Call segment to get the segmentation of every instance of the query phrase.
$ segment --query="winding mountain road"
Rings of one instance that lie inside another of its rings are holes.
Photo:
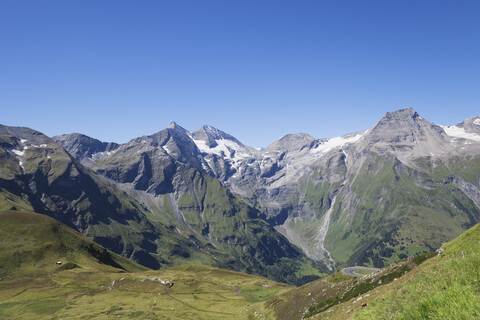
[[[374,272],[379,270],[381,270],[377,268],[359,267],[350,267],[342,269],[342,272],[348,275],[359,277],[364,277],[368,275],[359,274],[355,272],[362,271],[372,271]]]

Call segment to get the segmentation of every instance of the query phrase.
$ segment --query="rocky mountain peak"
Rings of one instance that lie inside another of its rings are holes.
[[[177,123],[173,121],[167,126],[167,129],[176,129],[174,128],[179,127]]]
[[[163,146],[171,140],[173,140],[184,143],[189,144],[189,140],[191,140],[188,135],[188,131],[176,123],[172,121],[165,129],[153,134],[149,136],[153,141],[155,143],[161,146]]]
[[[175,138],[185,139],[189,137],[189,131],[184,128],[176,123],[177,122],[171,122],[167,128],[166,128],[160,132],[160,133],[164,132],[174,137]]]
[[[0,136],[13,136],[18,143],[25,143],[28,145],[35,145],[48,144],[53,142],[52,139],[44,135],[40,132],[29,128],[23,127],[17,127],[0,125]]]
[[[221,132],[221,131],[212,126],[208,125],[203,125],[201,129],[202,130],[206,132],[210,132],[215,133]]]
[[[53,139],[63,147],[72,155],[76,158],[90,157],[96,153],[107,152],[112,151],[119,147],[119,144],[111,142],[103,142],[97,139],[92,138],[83,134],[75,133],[65,134],[53,137]]]
[[[368,134],[373,142],[376,140],[393,143],[405,140],[415,141],[417,139],[422,139],[429,132],[441,135],[443,131],[440,127],[429,122],[424,119],[412,108],[408,108],[392,112],[387,112],[374,126],[369,132]]]
[[[214,148],[218,145],[217,141],[222,140],[229,140],[234,142],[240,146],[245,147],[242,143],[232,136],[220,130],[208,125],[204,125],[199,129],[191,133],[194,140],[200,140],[206,143],[209,148]]]
[[[427,122],[413,109],[409,108],[407,109],[402,109],[397,111],[391,112],[387,112],[377,123],[372,129],[372,131],[376,130],[391,129],[399,129],[403,128],[405,129],[410,128],[413,126],[417,126],[417,123],[423,120],[423,121]]]
[[[162,149],[165,152],[171,157],[180,163],[187,164],[192,167],[198,169],[202,168],[201,162],[197,146],[191,138],[190,133],[182,127],[174,122],[172,122],[166,129],[149,136],[150,142],[154,148]]]
[[[419,117],[419,114],[412,108],[403,108],[405,109],[401,109],[391,112],[387,112],[384,116],[384,117],[391,118],[401,118],[410,117],[414,118]]]
[[[281,152],[297,150],[301,149],[307,145],[310,145],[316,141],[317,139],[308,134],[302,133],[297,133],[295,134],[288,134],[280,138],[268,146],[265,150],[265,152]]]
[[[460,123],[455,126],[464,129],[466,133],[469,133],[480,134],[480,117],[471,117]]]
[[[360,143],[360,149],[368,149],[381,154],[391,154],[405,161],[424,155],[441,155],[446,153],[445,146],[449,144],[450,139],[441,127],[429,122],[421,117],[414,109],[409,108],[387,113],[369,130]]]

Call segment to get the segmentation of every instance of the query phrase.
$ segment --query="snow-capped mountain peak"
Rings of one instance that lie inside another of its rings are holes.
[[[206,125],[201,128],[189,134],[190,137],[197,146],[201,153],[206,154],[210,154],[219,156],[229,160],[244,158],[249,157],[255,152],[253,148],[247,147],[235,138],[228,134],[211,126]]]

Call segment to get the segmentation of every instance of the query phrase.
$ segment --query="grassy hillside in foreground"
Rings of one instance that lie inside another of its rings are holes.
[[[420,267],[390,286],[374,291],[365,301],[369,303],[368,307],[355,314],[354,319],[480,319],[480,224],[472,228],[451,242],[444,245],[445,252],[440,255],[426,262]]]
[[[480,319],[480,225],[476,225],[459,237],[442,247],[446,250],[440,255],[423,261],[433,254],[424,254],[414,258],[411,262],[405,261],[390,265],[378,272],[361,279],[350,277],[339,272],[329,277],[305,285],[277,295],[265,303],[268,313],[278,319],[425,319]]]
[[[116,319],[120,318],[133,319],[249,319],[262,317],[264,302],[279,292],[292,288],[261,277],[210,267],[191,265],[180,266],[161,271],[149,271],[145,268],[110,252],[82,236],[81,234],[44,215],[14,211],[0,212],[0,319]],[[55,265],[58,260],[62,260],[62,265]]]
[[[325,312],[330,312],[337,306],[347,301],[358,299],[363,295],[376,288],[387,285],[399,278],[417,266],[425,260],[434,255],[434,253],[427,253],[416,257],[410,261],[402,261],[398,263],[392,264],[377,272],[371,273],[368,277],[360,278],[344,274],[341,270],[332,275],[323,279],[312,282],[278,295],[266,302],[265,307],[271,311],[269,314],[279,320],[298,320],[311,317]]]

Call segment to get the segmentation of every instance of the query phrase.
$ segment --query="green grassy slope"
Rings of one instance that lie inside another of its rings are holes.
[[[33,275],[45,274],[62,270],[80,268],[92,271],[106,271],[121,272],[143,271],[148,269],[109,251],[59,222],[47,216],[31,212],[13,211],[2,211],[0,215],[0,277],[7,278],[12,276]],[[56,261],[62,261],[61,265],[57,265]]]
[[[388,288],[374,292],[368,300],[369,306],[355,314],[355,319],[479,319],[480,317],[480,225],[477,225],[466,232],[451,242],[444,245],[445,252],[438,256],[426,262],[419,268]]]
[[[301,251],[289,243],[287,239],[279,233],[263,219],[259,218],[260,212],[228,191],[219,180],[193,169],[188,169],[183,175],[186,192],[182,193],[178,201],[178,206],[182,213],[186,223],[195,231],[196,237],[209,239],[209,243],[215,247],[229,254],[230,258],[223,261],[218,261],[217,266],[268,277],[273,280],[285,282],[292,284],[303,284],[313,276],[321,272],[313,266],[312,261],[305,256]]]
[[[452,181],[456,179],[462,179],[477,170],[473,177],[478,180],[480,169],[477,162],[472,162],[461,170],[443,170],[460,161],[454,158],[442,166],[425,161],[422,169],[412,169],[393,159],[389,160],[376,157],[363,166],[351,187],[357,198],[353,207],[354,215],[348,215],[352,211],[339,206],[333,216],[334,220],[327,235],[327,247],[333,248],[331,252],[340,264],[353,265],[373,265],[379,267],[414,254],[435,250],[444,242],[449,241],[463,232],[480,220],[480,211],[470,198]],[[464,159],[464,165],[469,160]]]
[[[389,265],[380,271],[363,278],[352,277],[338,272],[326,278],[278,294],[265,303],[267,314],[278,319],[383,319],[478,319],[480,314],[480,225],[476,225],[451,242],[443,245],[445,251],[439,255],[432,253],[421,254],[410,261],[402,261]]]
[[[403,261],[398,263],[392,264],[377,272],[371,273],[368,277],[360,278],[344,274],[341,270],[332,275],[278,295],[266,302],[265,305],[270,315],[278,319],[300,319],[313,317],[328,314],[339,305],[351,300],[362,299],[361,296],[376,288],[387,285],[399,278],[433,255],[432,253],[427,253],[416,257],[411,261]]]
[[[250,319],[264,317],[263,301],[291,287],[261,277],[210,267],[194,265],[180,266],[160,271],[150,271],[143,267],[110,252],[89,240],[77,232],[46,216],[27,212],[9,211],[0,213],[0,319],[116,319],[120,318],[135,319]],[[55,265],[58,260],[62,260],[62,265]]]
[[[357,168],[346,171],[344,162],[329,163],[332,167],[319,166],[302,189],[302,198],[316,214],[313,218],[293,219],[286,220],[288,228],[296,233],[307,250],[313,245],[323,218],[330,206],[332,199],[336,199],[324,245],[335,260],[338,266],[364,265],[380,267],[407,257],[436,249],[443,243],[452,239],[480,221],[480,213],[477,190],[480,189],[480,157],[463,156],[440,161],[429,158],[420,158],[415,160],[415,164],[408,166],[393,157],[383,156],[373,153],[363,153],[364,158]]]
[[[17,278],[0,281],[0,319],[120,319],[229,319],[265,319],[263,302],[277,293],[288,289],[288,286],[261,277],[204,266],[192,265],[188,268],[178,267],[165,270],[133,273],[91,272],[77,269],[62,271],[46,278]],[[162,284],[162,281],[174,283],[172,287],[168,284]]]

